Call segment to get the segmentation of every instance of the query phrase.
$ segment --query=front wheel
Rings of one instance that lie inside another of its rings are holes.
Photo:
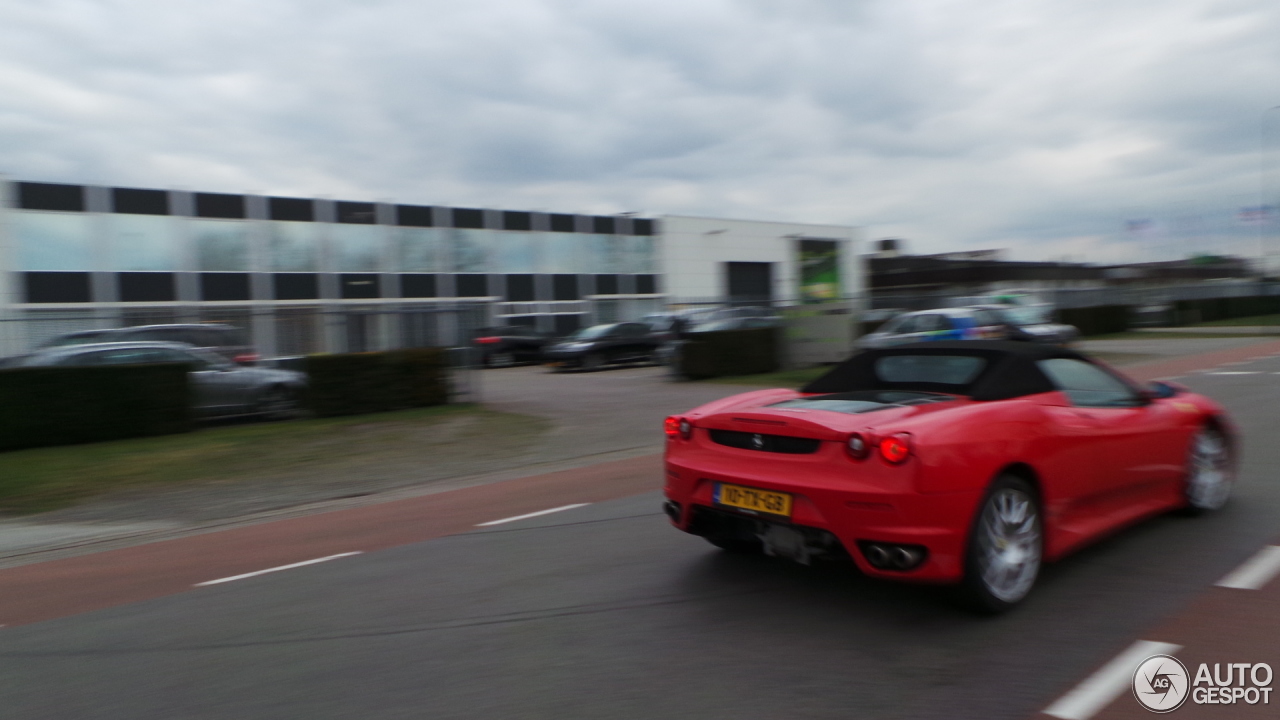
[[[1041,512],[1035,492],[1025,480],[1006,474],[992,484],[979,510],[971,532],[966,555],[966,570],[963,588],[970,603],[985,612],[1003,612],[1015,606],[1029,594],[1038,576],[1042,558],[1042,525]]]
[[[605,363],[605,358],[599,353],[589,353],[582,358],[581,363],[581,369],[585,371],[595,371],[602,367]]]
[[[296,393],[287,388],[278,386],[270,388],[262,394],[257,403],[258,414],[265,419],[273,421],[292,419],[298,414],[299,407]]]
[[[1213,427],[1207,426],[1200,429],[1192,438],[1188,452],[1184,492],[1189,512],[1196,514],[1219,509],[1226,503],[1232,488],[1233,480],[1233,466],[1230,446],[1225,434]]]

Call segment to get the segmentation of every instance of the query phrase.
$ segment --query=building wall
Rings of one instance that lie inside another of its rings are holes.
[[[761,262],[773,265],[773,299],[787,302],[797,298],[797,245],[801,237],[839,241],[844,297],[859,295],[864,287],[854,229],[847,227],[684,217],[655,220],[622,216],[597,216],[5,181],[0,178],[0,356],[23,351],[53,335],[78,330],[154,323],[219,321],[244,326],[263,354],[335,352],[461,341],[476,324],[524,323],[562,334],[583,325],[637,318],[662,309],[667,298],[717,299],[725,295],[725,262]]]
[[[660,271],[665,283],[663,290],[673,299],[720,298],[727,292],[724,264],[728,262],[763,262],[773,264],[773,300],[785,302],[798,300],[799,295],[798,243],[800,239],[828,239],[839,241],[841,269],[841,294],[845,297],[858,297],[864,290],[860,240],[857,228],[843,226],[738,220],[679,216],[665,216],[660,219]]]
[[[642,218],[573,215],[35,183],[3,182],[0,191],[0,312],[20,320],[22,347],[63,331],[130,324],[224,320],[249,325],[254,341],[267,353],[312,350],[377,349],[404,341],[391,314],[452,304],[484,304],[487,322],[521,321],[561,331],[592,322],[597,305],[612,314],[648,311],[660,304],[653,221]],[[455,327],[441,341],[456,341]],[[13,350],[11,337],[0,352]]]

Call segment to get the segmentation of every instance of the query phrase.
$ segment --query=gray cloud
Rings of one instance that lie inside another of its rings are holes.
[[[197,3],[150,0],[0,1],[0,169],[19,178],[598,212],[665,212],[868,225],[870,236],[901,235],[922,251],[1007,245],[1021,257],[1106,256],[1205,249],[1248,250],[1251,230],[1230,225],[1232,207],[1257,203],[1262,110],[1280,102],[1280,8],[1271,0],[980,0],[963,4],[945,0],[683,0],[477,0],[469,3],[333,0]],[[1161,243],[1122,232],[1125,218],[1165,216],[1182,240]],[[1280,189],[1280,150],[1269,157]]]

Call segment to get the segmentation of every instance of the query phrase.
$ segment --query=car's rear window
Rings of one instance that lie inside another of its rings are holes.
[[[109,333],[106,331],[101,332],[78,334],[58,337],[49,341],[44,344],[45,347],[59,347],[102,342]]]
[[[768,407],[779,408],[821,410],[851,414],[858,414],[883,409],[887,407],[925,404],[955,399],[954,396],[937,393],[905,391],[853,391],[853,392],[829,394],[795,399],[773,404]]]
[[[874,372],[880,381],[891,383],[932,383],[961,386],[970,384],[985,368],[987,361],[982,357],[967,355],[913,354],[883,356],[874,362]]]

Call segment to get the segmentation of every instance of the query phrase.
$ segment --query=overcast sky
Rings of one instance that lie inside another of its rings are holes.
[[[903,236],[913,252],[1009,247],[1016,257],[1112,260],[1216,250],[1256,253],[1260,227],[1239,209],[1258,205],[1263,169],[1280,185],[1279,139],[1280,76],[1280,2],[1273,0],[410,0],[0,0],[0,172],[19,179],[595,213],[683,214],[860,225],[869,239]]]

